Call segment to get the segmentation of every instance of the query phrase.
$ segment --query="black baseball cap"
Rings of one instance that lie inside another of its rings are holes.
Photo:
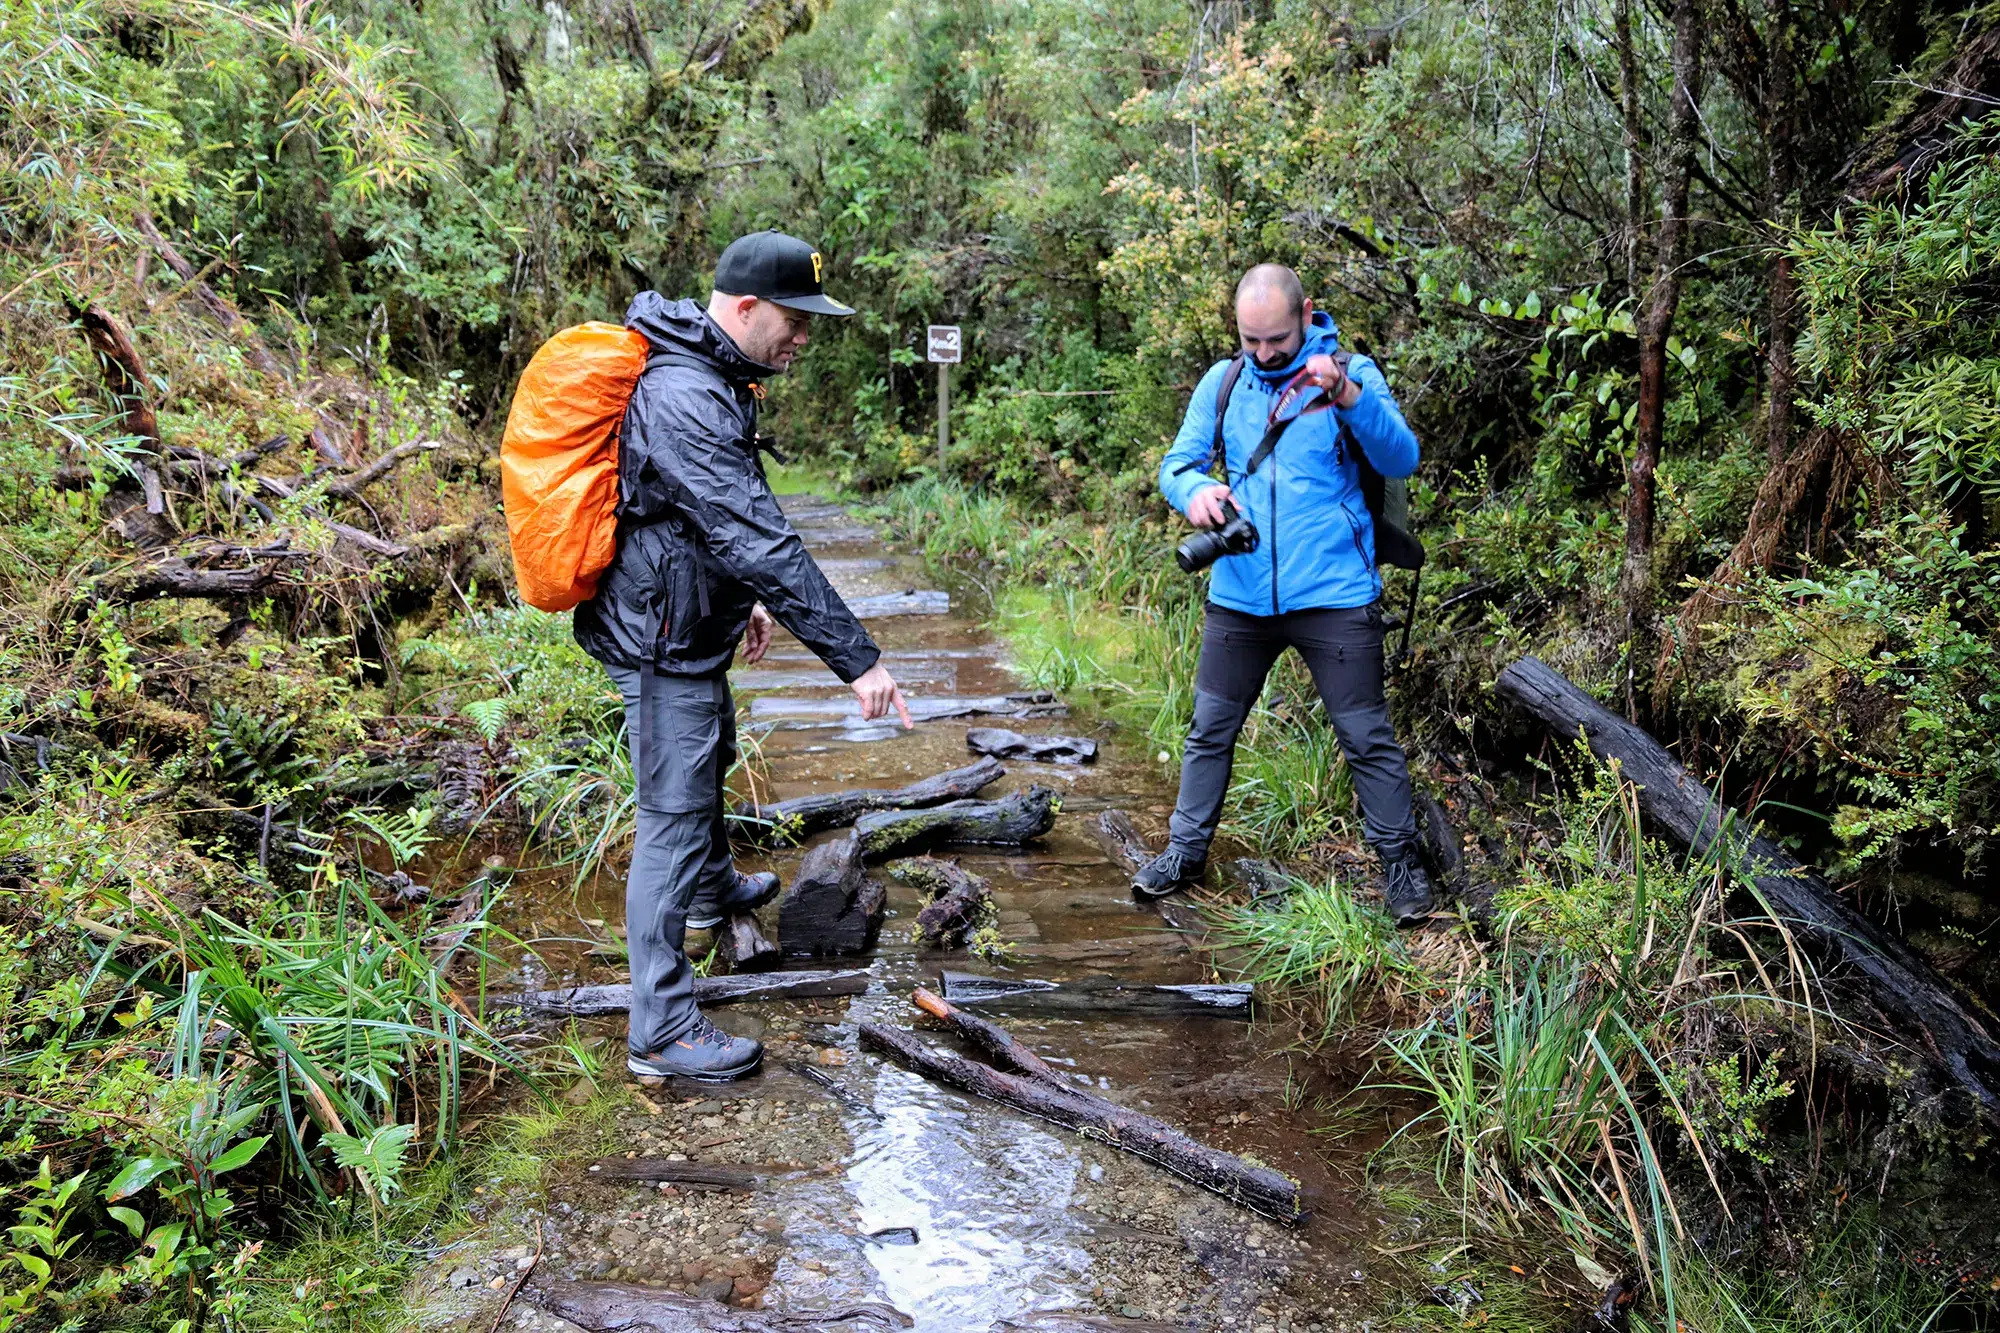
[[[773,229],[742,236],[726,248],[718,261],[714,279],[714,290],[733,295],[752,295],[792,309],[833,316],[852,316],[856,311],[824,295],[821,283],[823,257],[806,242]]]

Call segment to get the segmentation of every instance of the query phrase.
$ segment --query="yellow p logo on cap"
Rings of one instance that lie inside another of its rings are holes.
[[[811,257],[812,265],[814,270],[815,280],[816,283],[822,281],[822,258],[818,251],[813,251]]]

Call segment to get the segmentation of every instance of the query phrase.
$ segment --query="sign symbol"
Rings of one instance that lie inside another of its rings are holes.
[[[961,361],[962,338],[960,326],[942,325],[929,325],[927,329],[927,360],[932,363],[943,364],[955,364]]]

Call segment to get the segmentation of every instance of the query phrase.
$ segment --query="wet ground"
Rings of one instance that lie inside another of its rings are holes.
[[[1280,1022],[994,1015],[1049,1062],[1087,1077],[1101,1096],[1146,1110],[1204,1141],[1297,1176],[1314,1214],[1298,1229],[1272,1223],[1127,1154],[999,1106],[956,1094],[858,1048],[858,1021],[922,1028],[933,1043],[953,1045],[908,1003],[913,984],[935,985],[940,968],[1058,980],[1101,975],[1164,983],[1214,980],[1198,944],[1131,900],[1127,877],[1093,835],[1098,811],[1121,807],[1156,834],[1172,804],[1171,779],[1137,741],[1078,717],[927,719],[911,732],[861,722],[848,690],[782,631],[765,662],[732,674],[773,799],[858,786],[892,787],[972,761],[964,737],[973,725],[1094,737],[1102,752],[1092,767],[1012,762],[986,798],[1038,781],[1062,793],[1055,831],[1032,848],[941,850],[992,882],[1009,956],[997,962],[913,944],[914,891],[890,882],[889,916],[867,966],[874,980],[862,997],[731,1006],[712,1013],[719,1025],[767,1042],[762,1074],[723,1088],[643,1087],[588,1151],[552,1169],[545,1200],[491,1200],[499,1243],[470,1244],[439,1260],[425,1279],[439,1304],[484,1330],[519,1273],[656,1284],[745,1307],[804,1312],[858,1299],[891,1304],[928,1333],[976,1333],[1050,1310],[1258,1333],[1361,1328],[1383,1220],[1360,1185],[1365,1145],[1312,1133],[1312,1098],[1344,1092],[1337,1079],[1282,1050],[1290,1033]],[[956,598],[948,614],[884,614],[867,622],[920,715],[1025,691],[976,615]],[[514,900],[509,928],[540,943],[517,979],[541,986],[622,980],[622,970],[569,943],[622,916],[621,865],[577,892],[562,879]],[[784,506],[844,596],[889,609],[928,603],[889,595],[928,589],[920,567],[842,507],[799,495]],[[612,1181],[592,1156],[752,1164],[769,1169],[748,1194]],[[606,1083],[622,1079],[622,1022],[584,1026],[607,1061]],[[532,1282],[505,1315],[503,1327],[567,1327],[531,1306]],[[738,861],[791,876],[802,851]],[[777,938],[775,905],[765,912],[765,933]]]

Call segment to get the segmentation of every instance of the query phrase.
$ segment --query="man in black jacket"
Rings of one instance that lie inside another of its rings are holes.
[[[724,781],[735,754],[734,707],[725,672],[741,640],[746,662],[760,661],[771,641],[774,616],[856,692],[864,719],[880,718],[893,707],[910,727],[908,708],[875,643],[830,585],[781,511],[765,479],[757,448],[757,408],[765,378],[783,372],[808,341],[810,316],[853,314],[821,291],[821,257],[804,242],[771,230],[741,238],[724,250],[708,306],[644,292],[628,308],[626,325],[646,336],[654,349],[628,407],[620,447],[618,549],[593,598],[574,612],[577,643],[604,665],[623,695],[637,791],[636,840],[627,887],[626,922],[632,981],[628,1067],[635,1074],[721,1081],[749,1074],[762,1059],[761,1044],[719,1032],[695,1007],[683,939],[688,926],[707,927],[768,901],[779,888],[776,874],[744,875],[733,868],[724,821]]]

